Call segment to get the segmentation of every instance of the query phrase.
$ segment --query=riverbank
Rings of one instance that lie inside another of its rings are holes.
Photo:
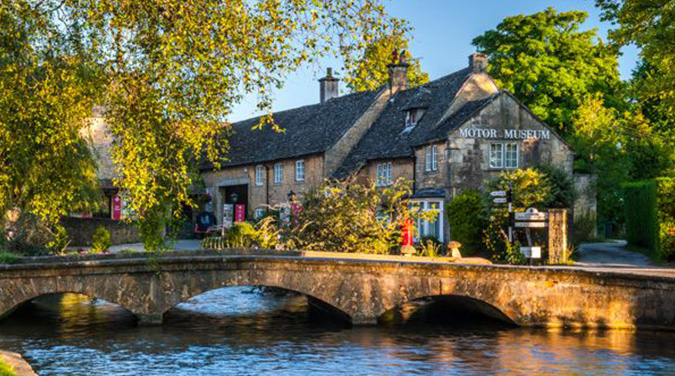
[[[9,375],[15,376],[37,376],[28,362],[18,353],[0,350],[0,364],[1,366],[3,361],[5,363],[15,371]],[[2,368],[0,368],[0,375],[4,375],[2,372]]]

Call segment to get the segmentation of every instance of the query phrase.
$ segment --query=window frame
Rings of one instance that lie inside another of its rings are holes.
[[[276,163],[274,166],[274,175],[273,180],[275,185],[279,185],[283,184],[283,174],[284,172],[283,163]]]
[[[432,155],[431,170],[434,171],[438,171],[438,145],[432,145]]]
[[[254,178],[254,182],[255,186],[263,186],[264,184],[264,170],[265,170],[263,165],[258,165],[255,167]]]
[[[305,170],[306,172],[305,165],[305,161],[306,160],[302,159],[300,160],[296,160],[295,163],[295,181],[298,182],[304,182],[306,177]],[[301,177],[299,173],[299,172],[301,171]]]
[[[392,185],[392,171],[393,169],[392,162],[383,162],[377,164],[376,169],[376,181],[375,183],[377,187],[383,187]]]
[[[430,199],[428,200],[415,200],[410,203],[413,205],[417,205],[421,211],[428,211],[434,209],[438,211],[436,221],[432,222],[418,218],[415,222],[416,232],[413,237],[413,241],[417,243],[422,239],[420,238],[431,235],[429,230],[433,228],[437,232],[436,237],[439,242],[444,242],[444,200],[440,199]],[[432,204],[436,204],[437,208],[432,208]]]
[[[488,157],[489,159],[488,163],[490,168],[495,170],[500,169],[516,169],[520,168],[520,152],[519,143],[515,142],[494,142],[489,144]],[[507,151],[508,147],[515,147],[515,159],[509,157],[509,161],[515,161],[515,164],[507,163],[507,155],[514,152],[513,150]],[[499,165],[493,164],[494,156],[499,155]],[[493,147],[499,146],[500,149],[498,153],[494,155],[493,148]]]

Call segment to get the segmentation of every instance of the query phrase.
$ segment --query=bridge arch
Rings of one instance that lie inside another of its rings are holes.
[[[192,299],[203,295],[212,291],[234,287],[263,287],[274,288],[305,296],[308,300],[308,304],[330,313],[338,318],[346,321],[350,321],[350,315],[342,309],[324,300],[325,298],[320,297],[313,293],[301,288],[294,288],[284,285],[267,283],[259,284],[253,284],[244,282],[234,283],[222,283],[215,286],[208,286],[200,290],[192,291],[189,295],[184,295],[177,301],[169,303],[158,315],[162,316],[155,319],[162,320],[155,323],[149,321],[148,324],[157,324],[161,322],[166,313],[177,307],[179,305]]]

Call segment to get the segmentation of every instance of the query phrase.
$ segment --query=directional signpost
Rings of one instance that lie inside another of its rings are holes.
[[[507,199],[504,197],[498,197],[493,199],[493,202],[499,204],[507,203]]]

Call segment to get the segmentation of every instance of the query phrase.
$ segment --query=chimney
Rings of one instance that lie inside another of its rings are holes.
[[[472,73],[487,73],[488,63],[487,59],[487,55],[482,53],[474,53],[469,56],[469,66],[472,70]]]
[[[403,51],[399,54],[397,50],[394,50],[392,57],[392,64],[388,64],[389,78],[389,88],[394,92],[396,92],[407,89],[407,73],[409,65],[406,58],[406,53],[407,52]]]
[[[320,103],[323,103],[331,99],[339,96],[339,79],[334,77],[332,73],[332,68],[327,68],[326,77],[319,79],[320,85]]]

